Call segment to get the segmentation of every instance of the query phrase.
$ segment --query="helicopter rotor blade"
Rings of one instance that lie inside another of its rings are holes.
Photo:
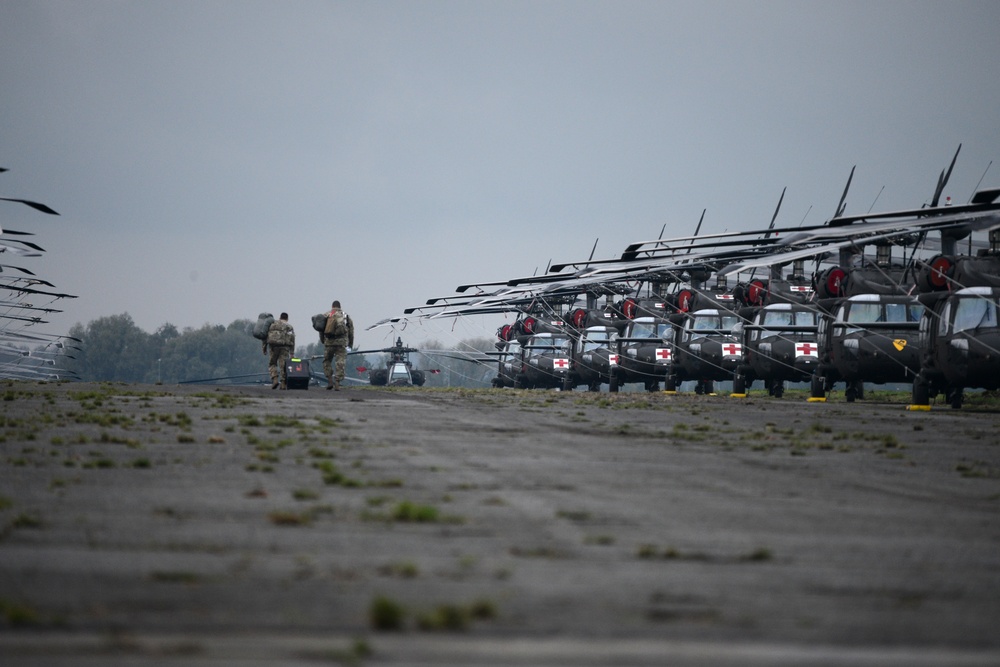
[[[930,207],[937,207],[944,188],[948,182],[962,146],[962,144],[959,144],[958,148],[946,172],[944,169],[939,177],[938,185],[936,189]]]
[[[836,211],[835,218],[842,216],[846,207],[846,197],[851,184],[856,167],[856,165],[854,165],[851,170],[850,174],[839,202]]]
[[[49,207],[47,205],[32,201],[23,199],[0,197],[0,200],[24,204],[41,212],[52,215],[59,215],[58,213]]]

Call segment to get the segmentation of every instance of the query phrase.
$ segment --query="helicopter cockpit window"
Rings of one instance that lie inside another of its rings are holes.
[[[390,382],[401,380],[405,381],[409,381],[409,374],[405,365],[406,364],[398,363],[392,365],[390,376]]]
[[[658,337],[654,329],[656,325],[651,322],[634,322],[630,337],[635,338],[654,338]]]
[[[520,352],[520,344],[516,341],[509,341],[504,351],[506,359],[510,359],[514,358],[518,356]]]
[[[918,304],[896,303],[885,304],[885,317],[884,321],[891,322],[919,322],[920,318],[922,314],[923,306]]]
[[[796,311],[794,314],[794,326],[817,326],[817,315],[815,312],[807,311]]]
[[[788,326],[792,325],[792,317],[793,313],[790,311],[765,311],[762,324],[764,326]]]
[[[570,343],[568,338],[562,337],[546,337],[532,339],[526,347],[530,354],[541,354],[569,350]]]
[[[656,329],[656,337],[666,341],[672,341],[674,338],[674,333],[675,331],[673,327],[670,323],[658,323]]]
[[[609,331],[597,331],[593,332],[589,332],[583,342],[583,347],[584,351],[591,351],[602,348],[606,348],[614,338]]]
[[[882,321],[882,313],[881,304],[876,302],[872,303],[853,303],[847,313],[847,321],[851,323],[866,324]]]
[[[954,326],[954,333],[963,331],[987,328],[994,328],[998,326],[997,306],[996,302],[977,296],[960,298],[955,309]]]
[[[694,331],[710,331],[720,328],[719,322],[720,320],[719,316],[715,315],[701,315],[694,317],[691,328]]]
[[[800,324],[796,321],[798,313],[786,310],[787,311],[762,311],[759,318],[759,325],[765,328],[758,330],[751,330],[751,340],[763,339],[768,338],[787,335],[787,332],[777,331],[766,327],[785,327]]]
[[[950,319],[951,305],[950,303],[946,302],[943,307],[941,315],[938,321],[938,336],[946,336],[948,333],[948,328]]]

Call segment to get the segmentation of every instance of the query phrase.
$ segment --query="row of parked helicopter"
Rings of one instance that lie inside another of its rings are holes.
[[[73,295],[52,291],[54,285],[35,276],[33,272],[23,267],[2,263],[0,267],[0,378],[49,380],[76,379],[75,373],[58,368],[59,357],[75,358],[72,351],[80,349],[81,340],[65,335],[50,334],[40,331],[38,327],[48,323],[44,318],[47,314],[63,312],[50,306],[63,298],[77,298]],[[45,248],[20,237],[33,236],[31,232],[0,228],[0,255],[7,257],[14,256],[23,258],[40,257]],[[0,196],[0,201],[23,205],[47,215],[59,215],[56,211],[44,204],[32,200]],[[0,173],[7,172],[7,168],[0,168]]]
[[[713,393],[717,382],[732,382],[732,394],[742,396],[759,381],[773,397],[782,397],[787,383],[809,382],[811,401],[822,401],[840,384],[848,401],[864,398],[864,383],[912,383],[911,409],[929,409],[931,399],[942,395],[954,409],[962,406],[965,388],[1000,389],[1000,189],[979,190],[965,206],[940,201],[959,152],[941,173],[930,204],[916,209],[852,216],[843,215],[853,169],[833,218],[821,226],[775,229],[780,201],[768,229],[698,236],[700,220],[694,236],[633,243],[617,258],[552,265],[546,274],[498,282],[461,285],[452,296],[429,299],[424,306],[407,309],[405,315],[426,318],[516,312],[516,320],[497,331],[495,387],[600,389],[605,384],[612,393],[629,384],[640,383],[649,391],[676,392],[684,382],[693,382],[697,393]],[[989,233],[989,245],[972,241],[974,233]],[[968,252],[960,253],[959,242],[968,238]],[[806,261],[815,262],[815,270],[807,274]]]

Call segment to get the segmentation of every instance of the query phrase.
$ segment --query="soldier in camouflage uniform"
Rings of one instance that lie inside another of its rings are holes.
[[[332,306],[324,332],[320,332],[320,338],[325,348],[323,367],[328,383],[327,389],[339,390],[345,375],[347,348],[354,346],[354,326],[350,316],[343,312],[339,300],[334,300]],[[335,358],[335,372],[332,364]]]
[[[286,379],[287,375],[287,364],[295,346],[295,335],[293,327],[288,323],[288,314],[283,312],[279,320],[272,323],[268,331],[267,339],[263,343],[263,353],[267,354],[270,346],[270,353],[268,370],[272,381],[272,389],[287,389]]]

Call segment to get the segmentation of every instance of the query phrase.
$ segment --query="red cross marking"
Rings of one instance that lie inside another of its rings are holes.
[[[553,366],[558,369],[566,369],[569,365],[569,360],[562,358],[558,358],[553,360]]]
[[[739,344],[730,343],[722,346],[724,354],[733,356],[741,354],[741,345]]]
[[[797,354],[806,355],[812,355],[818,352],[818,348],[814,344],[808,343],[796,344],[796,350]]]
[[[669,360],[671,356],[670,348],[657,348],[655,354],[657,360]]]

